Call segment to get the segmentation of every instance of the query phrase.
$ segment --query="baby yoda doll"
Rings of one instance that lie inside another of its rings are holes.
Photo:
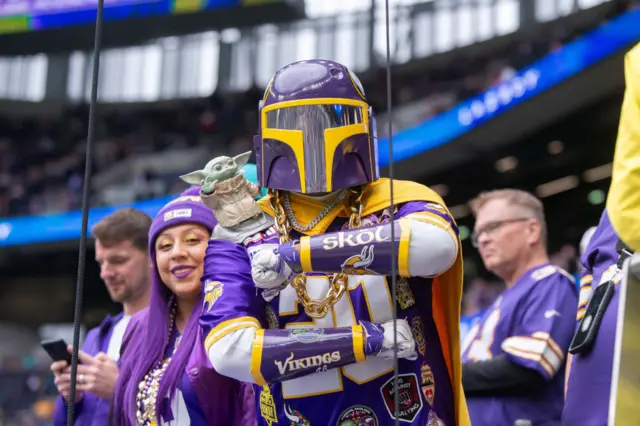
[[[210,161],[203,170],[199,170],[179,177],[185,182],[194,185],[200,185],[200,195],[203,202],[212,209],[218,222],[212,233],[211,239],[229,241],[240,244],[273,226],[274,222],[270,216],[262,212],[254,199],[261,193],[259,186],[248,181],[241,172],[250,155],[250,151],[232,158],[228,157],[218,157]],[[252,276],[257,286],[262,288],[260,283],[264,282],[269,283],[269,287],[262,293],[265,300],[269,301],[286,285],[284,281],[292,275],[292,270],[282,261],[282,271],[275,272],[270,269],[252,269]],[[257,255],[277,259],[272,252],[278,246],[274,244],[260,244],[248,249],[248,253],[251,258]],[[283,284],[279,286],[271,285],[274,280],[279,280]]]
[[[232,158],[224,156],[216,157],[207,164],[204,169],[195,171],[179,177],[186,183],[201,186],[200,193],[203,202],[212,209],[221,227],[226,228],[232,228],[253,218],[257,219],[262,217],[262,212],[254,198],[261,193],[259,186],[247,180],[240,170],[247,162],[251,152],[247,152]]]

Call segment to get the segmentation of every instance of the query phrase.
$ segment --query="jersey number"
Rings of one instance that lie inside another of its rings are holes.
[[[500,309],[494,309],[486,318],[486,320],[481,323],[476,324],[469,333],[465,340],[463,352],[466,352],[468,359],[472,361],[480,361],[492,358],[491,347],[494,340],[495,330],[500,318]]]
[[[322,328],[349,327],[358,324],[358,319],[351,300],[352,292],[360,287],[372,322],[382,323],[393,319],[392,300],[385,277],[376,276],[350,276],[347,291],[324,318],[309,322],[294,322],[287,324],[284,328],[301,327],[318,327]],[[299,398],[343,391],[342,375],[359,385],[375,379],[393,370],[393,361],[375,357],[371,357],[363,362],[349,365],[336,369],[318,372],[312,375],[282,382],[283,398]],[[279,316],[299,315],[302,311],[295,291],[290,285],[280,293],[279,310]],[[311,299],[319,299],[325,297],[330,286],[327,276],[307,276],[307,290]]]

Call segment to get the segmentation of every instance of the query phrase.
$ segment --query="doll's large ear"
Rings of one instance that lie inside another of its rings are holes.
[[[249,151],[242,154],[240,154],[234,157],[234,160],[238,169],[240,169],[247,163],[252,151]]]
[[[201,170],[197,170],[188,174],[180,176],[180,179],[185,182],[191,185],[201,185],[205,177],[205,173]]]

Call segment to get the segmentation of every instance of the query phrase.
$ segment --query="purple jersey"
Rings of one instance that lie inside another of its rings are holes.
[[[194,426],[207,426],[208,424],[201,408],[195,392],[187,374],[183,373],[181,378],[179,387],[176,391],[172,405],[174,421],[168,424],[171,426],[185,426],[189,425]]]
[[[566,400],[562,418],[563,425],[607,426],[611,383],[619,294],[617,285],[613,296],[605,312],[592,350],[588,353],[573,356],[567,388]],[[611,279],[618,268],[616,266],[618,256],[616,249],[618,238],[613,229],[605,209],[602,215],[600,222],[581,260],[584,269],[582,273],[578,320],[582,319],[586,307],[591,297],[594,287]]]
[[[186,373],[183,372],[179,385],[169,406],[164,405],[168,410],[162,413],[162,418],[158,426],[164,425],[169,426],[207,426],[207,422],[198,401],[197,397]],[[165,361],[171,357],[177,345],[178,333],[174,330],[169,340],[165,353]],[[165,402],[168,402],[168,395]]]
[[[395,424],[391,414],[395,411],[393,361],[369,356],[366,361],[290,380],[264,387],[256,386],[256,403],[259,408],[258,421],[259,425],[354,425],[381,426]],[[305,314],[299,303],[294,289],[289,285],[269,302],[265,302],[250,278],[250,257],[266,244],[278,245],[277,232],[272,228],[245,241],[248,256],[245,263],[230,266],[240,271],[236,274],[225,274],[224,288],[218,296],[213,309],[203,314],[200,321],[209,342],[221,339],[231,331],[258,319],[264,328],[320,327],[325,328],[356,326],[360,320],[382,323],[393,318],[390,281],[387,277],[374,275],[349,275],[348,290],[324,318],[314,320]],[[398,317],[407,319],[412,328],[418,351],[418,359],[414,361],[399,359],[399,416],[403,425],[411,426],[438,425],[455,425],[455,419],[452,386],[447,369],[435,323],[431,313],[431,278],[398,279]],[[457,229],[448,215],[440,206],[423,202],[411,202],[401,205],[395,218],[407,217],[440,225],[451,232],[457,233]],[[308,273],[307,278],[307,289],[311,298],[322,299],[330,288],[327,275]],[[385,222],[388,218],[386,211],[363,218],[363,226]],[[345,223],[343,217],[334,221],[328,232],[340,230]],[[239,277],[234,283],[229,280],[234,276]],[[422,301],[419,307],[415,300]]]
[[[463,346],[463,363],[486,360],[502,354],[516,364],[535,370],[548,380],[548,385],[540,391],[524,396],[466,397],[471,421],[474,426],[513,425],[517,419],[529,419],[535,426],[559,425],[562,412],[565,358],[574,330],[574,320],[577,303],[577,289],[573,279],[567,272],[553,265],[546,264],[528,270],[514,285],[503,292],[469,333]]]

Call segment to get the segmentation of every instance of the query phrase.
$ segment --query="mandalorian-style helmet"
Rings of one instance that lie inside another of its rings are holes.
[[[259,183],[262,187],[310,194],[330,192],[372,182],[379,178],[376,129],[375,119],[371,108],[368,104],[361,84],[355,75],[342,64],[325,60],[306,60],[290,64],[277,71],[267,87],[260,105],[260,120],[259,132],[254,138]]]

